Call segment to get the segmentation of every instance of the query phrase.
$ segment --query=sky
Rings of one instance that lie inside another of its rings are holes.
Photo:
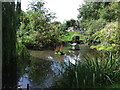
[[[55,16],[58,18],[55,20],[62,22],[66,21],[64,20],[77,19],[77,17],[78,13],[79,13],[77,9],[78,9],[81,4],[82,6],[83,0],[43,0],[46,2],[45,7],[50,9],[50,12],[53,12],[57,14]],[[21,6],[23,11],[26,11],[28,3],[32,1],[33,0],[21,0]]]

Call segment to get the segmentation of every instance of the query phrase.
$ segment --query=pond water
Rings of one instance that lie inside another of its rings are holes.
[[[60,77],[61,71],[63,74],[64,70],[61,65],[64,61],[67,64],[69,64],[70,61],[72,64],[76,64],[77,62],[75,61],[84,60],[84,56],[90,56],[90,58],[91,58],[98,55],[98,52],[95,50],[89,48],[89,46],[83,45],[79,45],[79,50],[72,50],[72,47],[69,46],[69,49],[68,46],[64,47],[64,53],[65,53],[64,55],[56,54],[55,53],[53,50],[41,50],[43,51],[35,50],[29,50],[31,56],[30,59],[29,64],[26,64],[25,68],[23,69],[22,74],[19,79],[18,85],[22,88],[26,88],[28,83],[30,87],[31,88],[47,88],[51,87],[54,83],[55,79],[56,81],[59,76]],[[57,74],[58,77],[56,77]]]

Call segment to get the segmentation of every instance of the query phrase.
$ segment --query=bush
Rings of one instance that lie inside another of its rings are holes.
[[[96,32],[94,35],[96,38],[99,38],[100,44],[96,45],[98,46],[93,46],[90,48],[96,48],[98,50],[106,50],[111,51],[109,50],[113,51],[112,50],[116,51],[120,49],[120,30],[118,28],[118,23],[116,22],[110,22],[112,23],[108,23],[102,30]]]
[[[89,36],[87,40],[88,43],[99,43],[100,41],[98,36],[97,38],[97,36],[99,33],[98,32],[102,29],[103,29],[106,23],[107,22],[103,19],[101,18],[97,20],[92,20],[88,22],[88,24],[87,31],[85,33]],[[97,35],[96,35],[96,34],[97,34]]]

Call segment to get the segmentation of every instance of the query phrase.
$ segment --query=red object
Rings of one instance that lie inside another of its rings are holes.
[[[55,50],[58,50],[62,51],[64,47],[63,45],[59,45],[61,46],[57,46],[56,45]]]

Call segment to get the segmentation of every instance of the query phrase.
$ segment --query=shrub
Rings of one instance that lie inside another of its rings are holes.
[[[94,35],[96,38],[99,38],[100,44],[98,44],[97,46],[93,46],[90,48],[96,48],[98,50],[103,50],[112,51],[112,50],[116,51],[120,49],[120,30],[118,28],[118,23],[116,22],[110,22],[112,23],[108,23],[102,30],[96,32]]]

